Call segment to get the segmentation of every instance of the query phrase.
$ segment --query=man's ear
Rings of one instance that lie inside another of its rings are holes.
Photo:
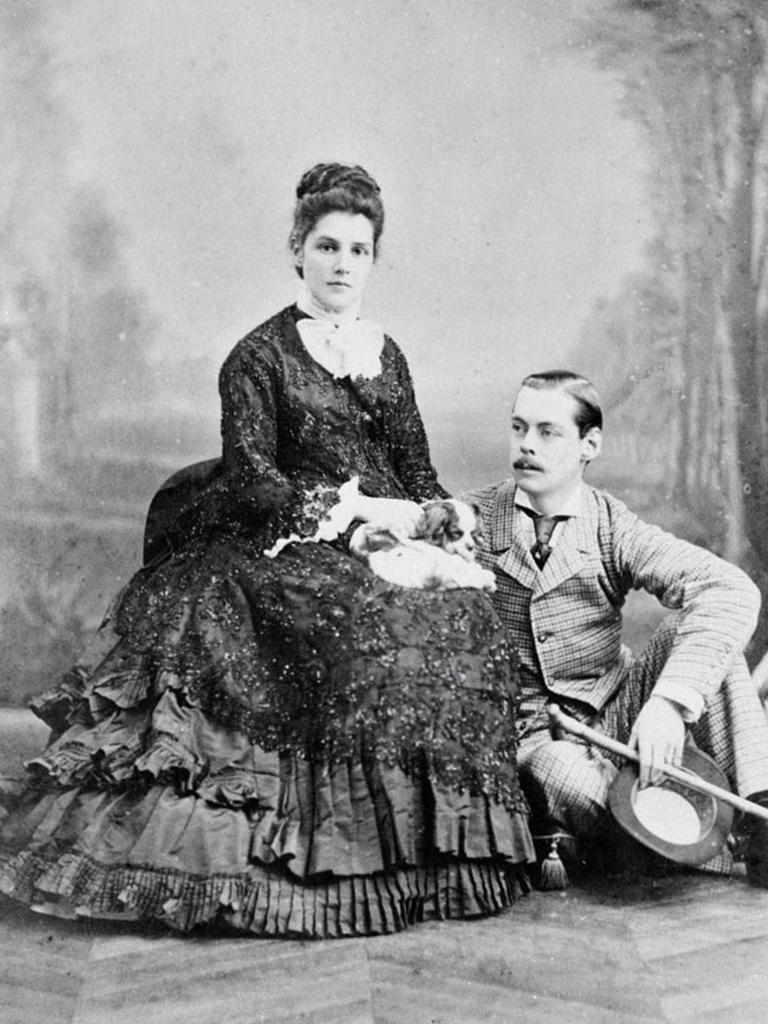
[[[590,429],[581,439],[581,459],[586,465],[599,455],[602,447],[602,430],[596,426]]]

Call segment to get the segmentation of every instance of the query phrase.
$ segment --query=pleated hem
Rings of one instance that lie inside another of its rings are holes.
[[[52,861],[28,851],[0,864],[0,892],[53,916],[99,918],[162,923],[184,933],[199,926],[219,924],[253,936],[310,939],[372,936],[400,932],[419,922],[431,920],[457,920],[495,915],[506,910],[531,888],[524,865],[492,860],[469,861],[442,857],[425,866],[409,866],[368,875],[329,877],[300,881],[283,872],[252,864],[244,874],[203,877],[146,866],[105,866],[82,854],[69,852]]]

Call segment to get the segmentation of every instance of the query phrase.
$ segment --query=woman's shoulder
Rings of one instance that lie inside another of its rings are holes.
[[[223,364],[222,373],[255,361],[270,361],[280,358],[286,347],[286,339],[290,336],[291,328],[295,323],[294,306],[287,306],[251,330],[235,344]]]
[[[395,366],[404,367],[407,371],[408,365],[408,360],[398,343],[386,331],[382,331],[383,335],[382,354],[385,364],[388,362]]]

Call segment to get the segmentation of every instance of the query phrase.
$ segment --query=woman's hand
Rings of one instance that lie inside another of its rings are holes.
[[[381,529],[389,530],[396,534],[401,534],[405,536],[413,536],[415,532],[423,513],[421,508],[416,502],[400,499],[374,498],[363,495],[359,495],[356,507],[356,517]]]

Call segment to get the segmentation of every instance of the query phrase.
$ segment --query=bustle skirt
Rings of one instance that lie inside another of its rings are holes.
[[[191,547],[133,578],[83,659],[58,687],[34,702],[34,709],[53,729],[47,749],[27,764],[27,779],[8,794],[0,839],[0,888],[7,894],[47,913],[162,922],[180,931],[219,923],[254,935],[311,938],[371,935],[398,931],[421,919],[473,917],[501,912],[529,888],[525,865],[535,857],[516,771],[515,678],[501,627],[486,594],[474,590],[422,591],[387,585],[331,544],[292,544],[271,560],[243,539],[221,538]]]

